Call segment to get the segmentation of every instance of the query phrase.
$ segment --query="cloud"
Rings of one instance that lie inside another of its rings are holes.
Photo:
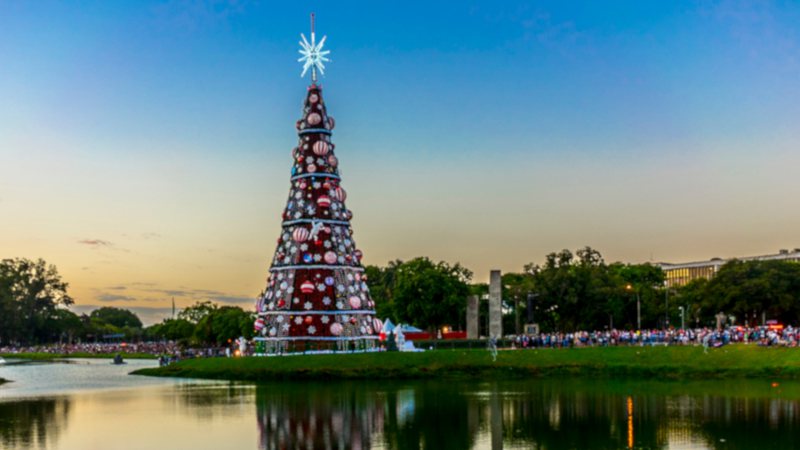
[[[128,302],[137,300],[134,297],[122,295],[107,293],[102,293],[96,297],[98,301],[106,303],[111,302]]]
[[[142,238],[146,240],[158,239],[162,236],[158,233],[150,232],[146,232],[141,235]]]
[[[111,247],[114,245],[110,242],[105,240],[99,239],[83,239],[78,241],[77,243],[89,246],[95,248]]]
[[[117,290],[117,291],[121,290],[125,290],[128,288],[125,286],[113,286],[106,288],[109,290]]]

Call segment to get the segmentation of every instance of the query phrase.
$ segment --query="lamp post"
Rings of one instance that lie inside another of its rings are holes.
[[[669,329],[669,308],[668,297],[669,291],[667,282],[665,279],[664,283],[665,299],[665,330]]]
[[[629,291],[634,291],[636,295],[637,307],[637,330],[641,330],[641,321],[640,298],[638,289],[634,289],[632,285],[627,283],[626,288]]]
[[[684,328],[684,311],[685,311],[683,306],[679,306],[680,313],[681,319],[681,330],[685,329]]]

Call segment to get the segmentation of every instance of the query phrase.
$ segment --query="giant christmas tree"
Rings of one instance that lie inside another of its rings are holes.
[[[321,87],[317,83],[317,72],[323,73],[328,51],[322,51],[325,37],[316,43],[312,17],[312,27],[310,43],[302,34],[300,61],[304,63],[303,76],[310,70],[312,82],[308,88],[303,108],[303,118],[296,123],[300,142],[292,152],[294,162],[291,172],[291,187],[283,215],[282,230],[271,266],[266,288],[256,303],[258,317],[255,323],[259,350],[268,353],[317,350],[368,350],[374,348],[382,323],[375,315],[374,303],[370,296],[361,262],[362,254],[356,247],[350,222],[353,214],[345,206],[346,193],[340,185],[341,179],[331,137],[335,122],[327,113]]]

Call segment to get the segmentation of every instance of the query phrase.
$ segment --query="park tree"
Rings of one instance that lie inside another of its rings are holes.
[[[158,340],[162,339],[186,343],[190,341],[194,332],[195,325],[185,319],[165,319],[160,323],[152,325],[145,330],[145,336],[150,339]]]
[[[217,305],[210,301],[198,301],[193,305],[181,310],[178,314],[178,318],[185,320],[193,324],[197,324],[205,317],[217,309]]]
[[[373,265],[369,265],[365,267],[370,293],[376,305],[376,315],[380,318],[395,317],[394,306],[394,289],[396,282],[397,269],[403,262],[399,260],[389,261],[386,267],[381,267]]]
[[[510,313],[504,314],[504,318],[503,330],[515,330],[516,334],[522,332],[521,326],[527,311],[527,300],[529,295],[535,298],[538,294],[536,295],[535,280],[532,274],[524,272],[520,273],[508,273],[503,273],[501,278],[502,288],[502,297],[504,301],[510,308],[503,308]]]
[[[784,323],[797,324],[800,317],[800,264],[788,261],[749,261],[731,260],[721,267],[715,277],[702,286],[699,304],[702,322],[709,323],[714,322],[713,316],[720,312],[733,316],[738,323],[760,324],[763,318],[778,320]]]
[[[62,280],[55,266],[49,265],[41,259],[35,261],[23,258],[0,260],[0,342],[5,343],[12,342],[29,343],[42,342],[50,337],[48,324],[61,308],[67,307],[73,303],[73,299],[67,294],[68,283]]]
[[[142,329],[142,323],[138,316],[132,311],[125,309],[113,307],[102,307],[92,311],[89,316],[92,320],[106,324],[119,329],[127,328],[136,329]]]
[[[434,336],[437,329],[444,325],[458,326],[462,321],[466,305],[466,298],[470,289],[468,283],[472,276],[471,272],[457,263],[453,265],[443,262],[435,263],[426,257],[420,257],[399,264],[396,269],[393,289],[392,308],[396,319],[430,331]]]
[[[253,315],[239,307],[229,306],[215,306],[208,314],[204,315],[196,325],[193,334],[193,338],[196,343],[220,345],[240,337],[251,338],[253,335]]]
[[[585,247],[573,252],[566,249],[548,254],[543,265],[527,264],[524,271],[532,277],[531,283],[536,295],[536,320],[547,330],[571,331],[576,330],[631,327],[636,326],[636,300],[647,301],[647,316],[643,314],[642,326],[654,325],[658,314],[664,312],[654,303],[663,281],[663,273],[659,267],[648,264],[624,264],[620,263],[606,264],[601,254],[591,247]]]

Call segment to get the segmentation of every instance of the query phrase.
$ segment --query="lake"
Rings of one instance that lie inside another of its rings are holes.
[[[800,383],[766,380],[676,382],[564,379],[560,380],[336,382],[247,384],[152,378],[126,375],[134,369],[153,366],[154,361],[130,361],[128,365],[114,366],[106,360],[74,360],[70,363],[36,363],[0,366],[0,377],[15,381],[0,386],[0,449],[193,449],[369,448],[378,449],[484,449],[507,448],[542,449],[729,449],[800,448]]]

